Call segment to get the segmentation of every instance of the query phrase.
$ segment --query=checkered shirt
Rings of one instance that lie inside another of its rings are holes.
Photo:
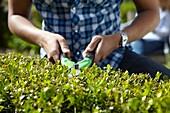
[[[96,35],[107,35],[112,34],[118,31],[120,31],[120,11],[119,11],[122,0],[33,0],[33,2],[40,13],[42,15],[43,19],[42,29],[50,32],[59,34],[63,36],[66,40],[72,54],[73,59],[77,62],[83,59],[82,54],[82,53],[90,42],[92,37]],[[112,52],[106,59],[99,63],[98,62],[98,66],[103,67],[105,67],[109,63],[112,67],[117,68],[123,56],[123,54],[125,50],[125,48],[118,48],[118,49]],[[42,57],[46,54],[44,50],[42,48],[40,52]]]

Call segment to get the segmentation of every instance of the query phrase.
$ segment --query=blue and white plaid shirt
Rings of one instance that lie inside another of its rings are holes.
[[[120,11],[119,11],[121,4],[123,0],[33,0],[33,2],[43,18],[43,27],[42,29],[50,32],[59,34],[66,38],[69,47],[73,57],[74,57],[75,61],[79,61],[83,59],[82,54],[82,53],[90,42],[92,37],[96,35],[107,35],[112,34],[118,31],[120,31]],[[113,52],[103,61],[98,64],[101,67],[105,67],[109,63],[112,67],[117,68],[123,56],[123,54],[125,50],[125,48],[119,48]],[[41,56],[43,56],[47,53],[42,49],[41,50]]]

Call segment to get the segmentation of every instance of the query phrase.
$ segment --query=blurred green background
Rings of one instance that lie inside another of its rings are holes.
[[[26,42],[22,40],[16,36],[10,33],[7,24],[7,14],[8,10],[7,5],[7,0],[0,0],[0,39],[1,37],[0,46],[0,52],[3,53],[9,52],[13,52],[13,51],[28,55],[40,54],[39,53],[39,47]],[[131,10],[135,10],[135,8],[131,0],[125,0],[123,4],[122,5],[121,12],[121,16],[122,22],[126,22],[127,20],[127,12]],[[41,18],[39,14],[36,10],[34,6],[33,7],[31,13],[30,19],[34,25],[35,25],[40,28],[41,28]]]
[[[0,46],[0,51],[1,53],[14,52],[22,53],[26,55],[30,55],[39,54],[39,47],[35,45],[28,43],[25,41],[24,41],[15,35],[14,35],[9,31],[7,23],[7,18],[8,8],[7,4],[8,6],[7,0],[0,0],[0,39],[1,37]],[[40,28],[41,26],[41,18],[38,13],[35,9],[33,6],[31,14],[30,19],[36,26]]]

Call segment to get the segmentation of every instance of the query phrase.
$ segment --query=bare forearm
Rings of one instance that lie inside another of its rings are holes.
[[[153,31],[156,27],[158,24],[160,20],[159,13],[159,1],[157,0],[133,0],[134,3],[136,7],[138,15],[134,20],[131,25],[123,30],[128,36],[129,38],[128,42],[133,42],[131,41],[137,40],[141,38],[149,32]]]
[[[146,11],[139,14],[134,20],[131,25],[124,29],[123,31],[127,34],[129,38],[128,42],[133,42],[131,41],[137,40],[141,38],[149,32],[150,32],[155,29],[156,25],[157,26],[159,22],[159,15],[158,11],[150,10],[152,11]]]
[[[14,34],[15,34],[20,37],[27,41],[37,45],[41,46],[43,38],[41,37],[40,36],[41,33],[38,32],[42,32],[41,30],[37,28],[29,21],[29,17],[32,5],[32,0],[8,0],[8,24],[10,31]]]
[[[18,15],[11,15],[13,16],[9,16],[8,21],[9,28],[12,33],[15,34],[25,40],[34,44],[41,46],[42,42],[41,43],[42,39],[39,38],[38,34],[42,34],[39,32],[43,32],[41,30],[37,28],[27,19],[22,16]]]

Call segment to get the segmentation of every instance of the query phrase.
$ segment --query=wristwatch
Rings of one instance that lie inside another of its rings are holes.
[[[120,45],[121,47],[125,47],[126,46],[128,42],[128,38],[127,34],[121,31],[119,32],[121,36],[121,40]]]

